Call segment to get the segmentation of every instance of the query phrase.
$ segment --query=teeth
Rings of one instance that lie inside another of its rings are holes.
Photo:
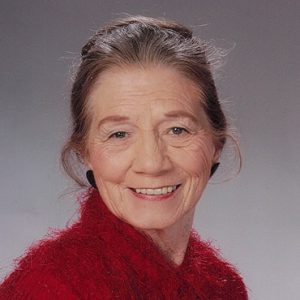
[[[175,190],[176,190],[176,185],[172,186],[169,186],[161,188],[153,189],[144,189],[146,188],[138,189],[140,188],[135,189],[136,194],[137,193],[140,193],[150,195],[161,195],[169,193]]]

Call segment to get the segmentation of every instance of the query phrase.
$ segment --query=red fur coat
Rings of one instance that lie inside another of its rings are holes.
[[[247,299],[246,289],[241,278],[232,266],[220,258],[210,245],[200,240],[196,232],[192,230],[184,262],[179,266],[175,265],[155,246],[151,240],[128,224],[123,222],[114,216],[106,207],[96,190],[91,189],[82,204],[80,221],[52,238],[41,242],[35,247],[29,250],[27,254],[19,263],[15,271],[7,277],[0,287],[0,300],[7,300],[45,300],[62,299],[66,300],[77,299],[127,299],[153,300],[164,299],[181,299],[185,300],[201,299],[218,300],[222,299],[242,300]]]

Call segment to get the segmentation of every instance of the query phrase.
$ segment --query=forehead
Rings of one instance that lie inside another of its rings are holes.
[[[184,110],[199,116],[203,112],[201,102],[202,96],[201,92],[196,84],[177,70],[173,68],[164,66],[154,66],[150,65],[145,67],[137,66],[114,67],[102,73],[95,83],[88,98],[88,109],[93,116],[98,118],[105,117],[112,113],[130,114],[130,115],[150,112],[155,114],[156,112],[172,110]]]

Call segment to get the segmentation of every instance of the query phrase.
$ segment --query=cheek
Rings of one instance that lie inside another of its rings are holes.
[[[128,152],[124,151],[120,153],[115,153],[109,149],[104,147],[99,147],[95,146],[90,153],[90,163],[93,170],[95,176],[98,180],[115,182],[116,183],[121,181],[125,177],[126,173],[130,166],[131,162],[130,156]]]
[[[180,149],[176,149],[176,151],[173,151],[174,155],[173,156],[179,166],[187,173],[192,176],[204,178],[209,177],[211,167],[215,148],[210,138],[205,136],[200,136],[195,136],[188,146]]]

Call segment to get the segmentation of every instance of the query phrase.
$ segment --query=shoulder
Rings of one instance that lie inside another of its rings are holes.
[[[98,261],[99,279],[99,283],[103,282],[101,276],[103,268],[101,265],[101,260],[94,258],[104,252],[99,250],[103,244],[99,238],[93,237],[87,232],[83,230],[80,223],[79,223],[68,229],[52,235],[52,237],[41,241],[36,245],[30,248],[22,259],[20,259],[15,269],[4,281],[0,286],[0,300],[5,299],[79,299],[76,297],[78,282],[83,282],[87,277],[91,270],[95,268],[95,261]]]
[[[211,299],[227,299],[244,300],[248,299],[247,294],[247,290],[240,273],[233,265],[222,257],[219,250],[214,247],[211,242],[202,241],[196,232],[193,232],[193,238],[192,245],[194,265],[195,265],[199,274],[203,279],[203,287],[207,290],[207,294],[211,294]]]
[[[66,284],[62,282],[47,270],[28,270],[24,272],[20,272],[20,270],[17,270],[9,276],[0,287],[0,299],[3,300],[31,299],[34,300],[43,299],[47,300],[54,299],[68,299],[72,300],[78,299],[69,288]]]

